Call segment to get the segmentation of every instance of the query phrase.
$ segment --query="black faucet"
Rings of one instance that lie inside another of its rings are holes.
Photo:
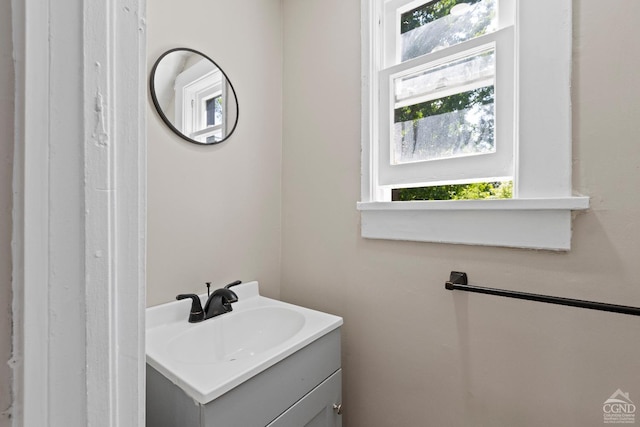
[[[176,297],[177,300],[192,298],[192,305],[188,321],[191,323],[195,323],[232,311],[231,304],[238,301],[238,296],[228,288],[241,284],[242,282],[238,280],[227,285],[223,288],[215,290],[212,294],[210,294],[203,310],[200,299],[196,294],[181,294]]]

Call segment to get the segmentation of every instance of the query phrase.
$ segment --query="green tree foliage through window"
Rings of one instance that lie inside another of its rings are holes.
[[[405,13],[401,15],[401,34],[446,16],[450,14],[451,9],[458,3],[465,3],[472,5],[481,1],[482,0],[435,0],[427,3]]]
[[[513,186],[513,181],[508,181],[504,182],[488,182],[465,184],[458,184],[426,187],[393,189],[392,194],[392,201],[437,200],[458,200],[481,199],[508,199],[512,198]]]
[[[486,105],[493,104],[494,100],[494,86],[488,86],[477,89],[429,101],[397,109],[394,112],[394,123],[413,120],[454,111],[467,109],[476,105]]]
[[[415,157],[419,159],[453,156],[468,152],[478,153],[491,151],[494,146],[494,115],[493,111],[494,95],[494,86],[488,86],[396,109],[394,113],[394,123],[403,123],[402,142],[402,156],[411,159]],[[419,130],[422,119],[435,116],[445,116],[451,117],[443,122],[431,122],[426,132]],[[466,119],[467,113],[476,118],[474,122]],[[459,112],[462,116],[450,114]],[[407,128],[412,130],[407,135]]]
[[[402,48],[401,56],[403,61],[460,43],[496,30],[496,0],[441,0],[428,3],[400,15],[400,37]],[[451,15],[451,10],[458,4],[463,4],[468,7]]]

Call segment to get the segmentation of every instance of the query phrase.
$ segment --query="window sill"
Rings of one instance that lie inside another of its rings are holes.
[[[361,212],[361,231],[364,238],[446,243],[491,246],[497,246],[564,251],[570,251],[572,211],[584,210],[589,208],[589,198],[581,196],[576,197],[533,199],[472,200],[444,201],[380,202],[358,202],[357,207]]]

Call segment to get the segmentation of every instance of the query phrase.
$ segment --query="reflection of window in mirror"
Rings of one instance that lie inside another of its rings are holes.
[[[208,60],[200,60],[189,66],[177,76],[175,86],[175,109],[176,127],[184,134],[195,141],[210,143],[220,141],[226,133],[226,121],[225,117],[227,93],[227,83],[222,72]]]
[[[203,114],[204,112],[203,123],[200,129],[203,129],[207,135],[206,140],[207,143],[211,143],[221,141],[223,136],[223,122],[222,99],[222,95],[219,94],[204,101]]]
[[[222,119],[222,96],[220,95],[209,99],[205,101],[206,105],[206,126],[212,126],[221,123]]]

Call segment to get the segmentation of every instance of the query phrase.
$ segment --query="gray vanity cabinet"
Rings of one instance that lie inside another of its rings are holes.
[[[330,332],[216,399],[206,404],[196,402],[179,388],[156,370],[147,365],[147,427],[334,427],[342,426],[341,417],[333,406],[341,404],[340,328]]]
[[[341,401],[341,370],[339,370],[327,379],[266,427],[342,427],[342,418],[340,413]]]

